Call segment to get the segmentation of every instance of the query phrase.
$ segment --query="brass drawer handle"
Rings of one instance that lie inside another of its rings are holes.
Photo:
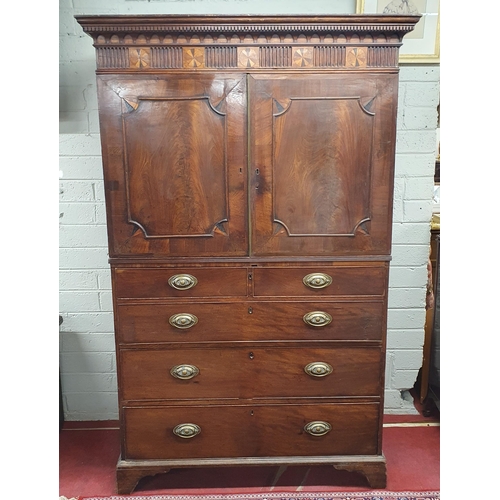
[[[327,326],[332,321],[332,317],[328,313],[321,311],[314,311],[306,314],[303,317],[304,322],[309,325],[317,327]]]
[[[312,273],[307,275],[303,279],[303,283],[310,288],[315,289],[320,289],[328,287],[332,282],[332,277],[327,274],[323,273]]]
[[[304,428],[305,432],[313,436],[322,436],[326,434],[331,431],[331,426],[328,422],[322,421],[313,421],[306,424]]]
[[[304,370],[308,375],[316,377],[323,377],[331,374],[333,370],[332,366],[327,363],[323,362],[312,362],[305,366]]]
[[[173,276],[169,278],[168,283],[171,287],[180,290],[185,290],[189,289],[193,287],[198,283],[197,279],[193,276],[189,274],[178,274]]]
[[[196,436],[201,433],[201,429],[198,425],[191,423],[184,423],[176,426],[173,430],[173,432],[176,436],[187,439],[192,438]]]
[[[198,322],[198,318],[194,315],[189,313],[180,313],[172,315],[169,319],[169,323],[173,326],[180,329],[185,329],[190,328]]]
[[[187,380],[191,379],[195,377],[199,374],[199,370],[196,366],[187,364],[177,365],[173,367],[170,371],[171,376],[175,378],[183,380]]]

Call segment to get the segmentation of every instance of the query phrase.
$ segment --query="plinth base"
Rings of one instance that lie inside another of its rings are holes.
[[[371,488],[381,489],[386,487],[386,461],[383,454],[374,456],[326,456],[304,457],[255,457],[233,458],[202,459],[152,460],[125,460],[119,459],[117,466],[117,494],[128,494],[132,493],[140,479],[144,477],[167,473],[170,469],[181,468],[239,466],[269,466],[332,465],[335,469],[361,473],[365,476]]]

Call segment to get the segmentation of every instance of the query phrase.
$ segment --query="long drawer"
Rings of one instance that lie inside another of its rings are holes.
[[[310,404],[305,401],[301,404],[237,405],[215,405],[124,408],[125,443],[123,459],[166,459],[230,457],[296,456],[366,454],[377,454],[379,411],[379,403]]]
[[[247,296],[247,268],[212,267],[212,268],[115,268],[114,273],[114,293],[117,298],[161,298],[220,297]]]
[[[380,300],[371,302],[243,302],[225,303],[175,302],[164,304],[138,304],[118,305],[116,311],[118,322],[117,336],[120,343],[197,342],[219,341],[314,340],[381,340],[385,318],[384,302]]]
[[[334,296],[357,295],[380,296],[385,295],[387,271],[386,267],[364,266],[360,265],[331,267],[318,265],[314,267],[301,267],[253,268],[253,292],[256,297],[274,296],[278,297],[307,296],[323,297]]]
[[[379,394],[381,374],[380,347],[330,348],[294,347],[250,348],[206,348],[154,350],[130,350],[124,349],[120,350],[122,400],[135,400],[221,398],[272,398],[350,396],[375,396]]]

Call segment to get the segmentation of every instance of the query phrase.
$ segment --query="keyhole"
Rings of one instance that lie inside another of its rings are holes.
[[[252,416],[254,415],[254,411],[252,409],[250,412],[251,417]]]
[[[249,358],[252,359],[254,359],[254,353],[252,352],[249,353]]]

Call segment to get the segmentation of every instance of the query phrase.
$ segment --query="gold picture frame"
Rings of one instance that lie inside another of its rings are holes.
[[[403,42],[399,55],[399,62],[411,64],[418,63],[428,63],[439,64],[440,60],[440,37],[439,0],[356,0],[356,14],[410,14],[417,13],[423,15],[414,30],[405,36]]]

